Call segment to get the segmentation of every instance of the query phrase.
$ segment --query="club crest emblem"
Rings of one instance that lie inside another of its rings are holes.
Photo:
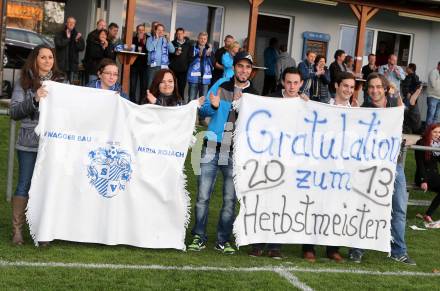
[[[132,171],[131,164],[131,157],[125,150],[119,149],[114,146],[112,146],[105,148],[101,147],[95,150],[90,151],[88,155],[91,163],[88,166],[88,177],[90,182],[101,196],[107,198],[111,198],[126,190],[127,185],[131,178]]]

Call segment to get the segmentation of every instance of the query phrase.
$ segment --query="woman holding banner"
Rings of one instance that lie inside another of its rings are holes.
[[[168,69],[160,69],[156,74],[153,80],[149,89],[146,93],[146,99],[147,103],[165,106],[178,106],[182,105],[182,98],[179,93],[177,86],[177,80],[172,70]]]
[[[39,121],[39,114],[38,110],[40,101],[47,96],[47,92],[42,84],[43,81],[47,81],[66,82],[65,74],[58,70],[55,60],[55,51],[47,45],[38,45],[30,54],[25,64],[22,69],[20,78],[15,85],[11,101],[10,113],[12,120],[21,121],[21,125],[16,146],[19,166],[18,183],[12,202],[12,209],[13,215],[12,219],[13,235],[12,242],[16,245],[22,245],[24,242],[22,234],[22,229],[25,222],[25,210],[27,205],[33,172],[37,156],[38,144],[39,139],[34,130]],[[39,245],[44,245],[41,241]]]
[[[97,69],[97,73],[98,79],[90,81],[87,87],[109,90],[117,92],[122,98],[128,99],[127,93],[122,92],[122,88],[118,81],[119,73],[117,64],[111,59],[105,58],[99,64]]]
[[[415,180],[416,184],[420,186],[423,191],[429,190],[437,193],[436,197],[432,200],[431,204],[426,212],[423,216],[424,221],[428,223],[433,223],[432,216],[435,211],[440,205],[440,175],[438,171],[438,164],[440,156],[440,152],[422,151],[417,151],[416,149],[415,154],[417,168],[416,169]],[[417,145],[440,148],[440,123],[436,123],[429,126],[426,130],[423,136],[417,143]]]
[[[183,104],[183,100],[179,93],[176,77],[172,70],[168,69],[160,69],[156,74],[149,89],[146,93],[146,99],[147,103],[152,104],[164,106],[179,106]],[[198,99],[200,105],[204,103],[205,97],[203,96]]]

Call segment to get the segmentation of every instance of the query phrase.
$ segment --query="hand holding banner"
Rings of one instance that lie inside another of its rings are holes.
[[[403,107],[384,109],[338,107],[310,101],[306,102],[300,99],[281,99],[255,96],[246,94],[241,98],[235,136],[234,163],[237,196],[240,201],[240,211],[234,226],[238,246],[256,243],[300,243],[355,247],[389,252],[390,240],[391,197],[393,193],[396,164],[400,151],[403,116]]]

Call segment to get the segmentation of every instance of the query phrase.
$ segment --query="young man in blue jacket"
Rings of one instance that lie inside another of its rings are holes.
[[[217,241],[215,249],[225,254],[234,254],[235,250],[230,241],[233,225],[236,200],[235,186],[233,180],[232,141],[232,134],[237,116],[237,112],[232,107],[232,102],[241,98],[243,93],[247,93],[258,94],[249,80],[252,71],[253,61],[252,56],[246,52],[240,52],[234,58],[234,75],[230,80],[226,80],[217,87],[218,89],[211,88],[208,92],[208,97],[200,110],[200,114],[201,118],[209,117],[211,118],[208,128],[208,133],[205,138],[202,150],[202,158],[200,164],[200,169],[201,173],[198,179],[198,189],[195,210],[195,215],[196,221],[192,231],[193,239],[191,243],[188,247],[188,250],[199,251],[205,248],[207,240],[206,229],[208,216],[210,196],[213,191],[217,173],[220,169],[223,175],[223,203],[220,214],[217,230]]]

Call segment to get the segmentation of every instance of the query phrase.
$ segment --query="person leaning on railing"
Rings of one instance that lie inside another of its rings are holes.
[[[40,100],[47,96],[47,92],[42,84],[43,81],[50,80],[60,82],[67,82],[64,73],[58,70],[55,60],[55,53],[53,49],[46,45],[38,45],[30,54],[22,69],[20,79],[16,82],[12,96],[10,110],[11,118],[17,121],[21,121],[21,125],[16,145],[19,168],[18,184],[14,195],[12,199],[12,205],[13,215],[12,219],[13,235],[12,242],[16,245],[22,245],[24,242],[22,234],[22,229],[25,222],[25,210],[27,205],[32,176],[37,156],[38,146],[38,137],[35,133],[34,129],[38,123],[39,117],[38,109]],[[49,244],[46,242],[40,242],[40,245]]]
[[[438,171],[438,164],[440,160],[440,151],[425,151],[415,150],[416,168],[415,183],[425,192],[429,190],[437,193],[436,197],[432,200],[431,204],[423,216],[424,221],[429,223],[433,222],[432,217],[433,214],[440,204],[440,175]],[[421,139],[417,141],[417,145],[438,148],[440,148],[440,123],[436,123],[429,125]]]

